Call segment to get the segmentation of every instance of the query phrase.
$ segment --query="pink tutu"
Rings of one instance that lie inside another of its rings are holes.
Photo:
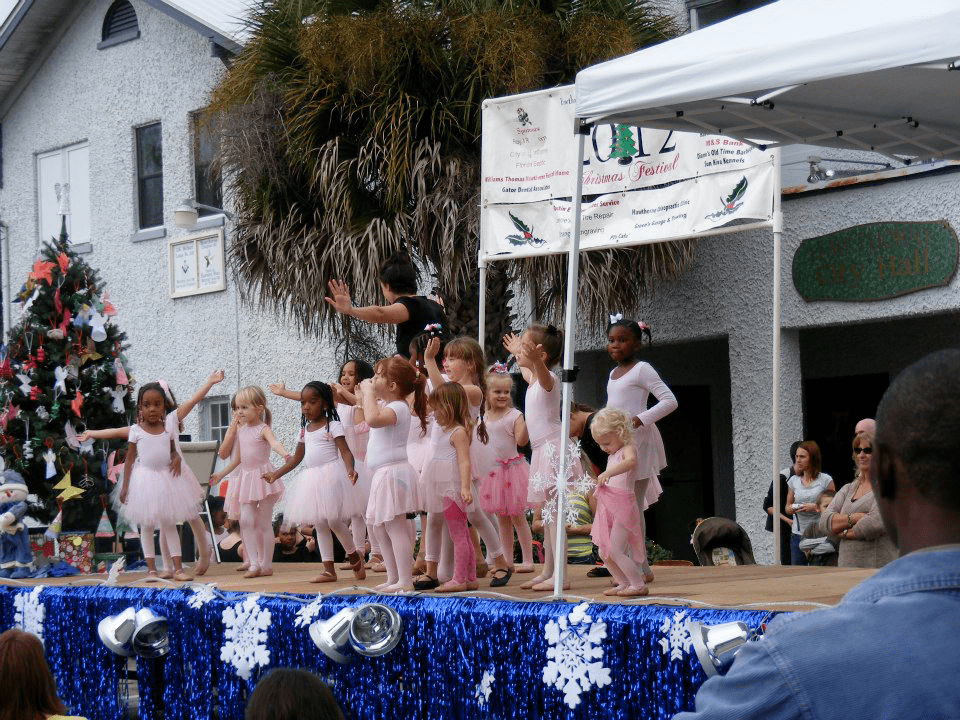
[[[482,479],[478,498],[480,506],[485,512],[503,516],[513,516],[523,512],[527,505],[529,477],[529,466],[522,454],[506,460],[497,459],[495,469]]]
[[[402,461],[381,466],[372,474],[370,498],[367,506],[365,520],[368,525],[381,525],[396,518],[416,511],[418,507],[417,488],[417,475],[408,462]]]
[[[118,501],[122,482],[116,483],[112,496],[113,505],[119,516],[129,525],[138,524],[157,526],[162,522],[181,523],[197,515],[199,503],[203,500],[204,493],[191,469],[183,461],[180,476],[173,476],[169,469],[154,470],[141,463],[135,463],[130,477],[127,502],[122,504]]]
[[[354,468],[357,474],[357,480],[355,484],[351,484],[348,476],[345,480],[347,488],[344,511],[347,518],[356,515],[364,516],[368,505],[371,486],[371,477],[365,462],[355,458]]]
[[[645,543],[641,530],[640,511],[634,493],[624,489],[612,487],[608,484],[597,487],[595,494],[597,509],[592,526],[591,538],[598,547],[601,557],[608,557],[611,549],[611,535],[614,525],[620,524],[628,530],[628,547],[633,560],[639,563],[646,561]]]
[[[268,462],[252,468],[238,467],[234,472],[231,479],[231,485],[235,482],[237,486],[236,502],[238,509],[240,504],[260,501],[271,496],[281,497],[284,491],[284,486],[282,482],[269,483],[262,478],[263,474],[273,472],[276,468]]]
[[[407,444],[407,452],[408,460],[415,472],[420,473],[429,458],[431,454],[431,444],[429,431],[424,437],[419,436],[420,429],[419,418],[414,418],[411,423],[416,425],[416,432],[414,436]]]
[[[352,506],[352,499],[346,497],[346,486],[349,482],[343,463],[338,460],[319,467],[306,468],[299,475],[285,497],[284,523],[290,525],[317,524],[323,521],[335,521],[349,517],[345,512],[345,506]]]
[[[460,492],[460,472],[456,459],[433,457],[426,462],[420,476],[420,489],[422,493],[420,506],[427,512],[434,513],[443,513],[445,505],[445,500],[449,500],[462,509],[464,508]]]

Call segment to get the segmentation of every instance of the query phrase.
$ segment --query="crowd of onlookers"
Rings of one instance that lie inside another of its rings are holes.
[[[873,419],[864,419],[857,424],[851,446],[855,473],[853,481],[837,489],[832,477],[822,470],[820,449],[815,441],[796,441],[790,448],[791,464],[780,471],[780,564],[880,568],[896,557],[896,548],[884,529],[871,483],[871,458],[874,448],[875,425]],[[772,482],[763,506],[768,515],[766,529],[772,532],[774,519]]]

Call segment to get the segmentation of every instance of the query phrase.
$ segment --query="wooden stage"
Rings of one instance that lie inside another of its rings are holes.
[[[567,577],[572,587],[564,593],[564,599],[580,601],[729,608],[740,607],[761,610],[786,611],[807,611],[826,605],[835,605],[848,590],[874,573],[874,569],[767,566],[761,565],[705,567],[681,566],[654,566],[655,580],[650,586],[651,595],[641,598],[613,598],[602,594],[610,585],[608,578],[587,578],[586,573],[593,566],[567,565]],[[339,582],[318,584],[309,582],[323,569],[320,563],[274,564],[274,576],[246,579],[234,570],[235,564],[213,565],[205,576],[196,578],[196,582],[215,583],[221,591],[312,594],[350,594],[371,593],[374,586],[385,581],[385,574],[368,572],[365,581],[355,581],[350,570],[338,570]],[[469,596],[544,602],[552,599],[552,592],[537,592],[521,589],[519,585],[533,576],[517,574],[502,588],[489,587],[490,576],[480,580],[480,591],[463,594]],[[0,580],[0,584],[57,586],[64,585],[89,586],[105,580],[106,574],[18,581]],[[145,581],[145,573],[122,573],[117,585],[140,587],[179,587],[183,584],[166,581]]]

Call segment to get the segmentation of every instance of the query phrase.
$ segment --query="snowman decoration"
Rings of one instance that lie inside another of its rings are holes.
[[[15,471],[9,469],[4,471],[0,477],[0,578],[22,579],[31,576],[34,568],[32,555],[29,544],[28,530],[25,525],[21,522],[28,509],[27,501],[28,489],[21,475]]]

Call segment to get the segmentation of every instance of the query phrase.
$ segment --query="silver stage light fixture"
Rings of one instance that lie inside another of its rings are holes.
[[[128,657],[134,654],[132,647],[132,639],[136,626],[136,611],[130,607],[117,614],[103,618],[98,625],[98,634],[103,644],[112,652],[121,656]]]
[[[167,618],[156,614],[149,608],[141,608],[136,614],[136,628],[132,637],[132,646],[135,653],[139,656],[147,658],[158,658],[167,655],[169,651],[169,644]]]
[[[310,626],[309,633],[314,644],[326,655],[336,662],[343,664],[350,662],[353,656],[350,649],[361,655],[372,657],[383,655],[395,648],[402,638],[402,620],[395,609],[381,604],[369,603],[354,607],[345,607],[328,619],[316,621]]]
[[[697,622],[690,623],[689,630],[697,657],[708,677],[725,674],[729,669],[739,648],[747,642],[758,639],[762,633],[762,628],[751,629],[743,622],[736,621],[710,626]]]

